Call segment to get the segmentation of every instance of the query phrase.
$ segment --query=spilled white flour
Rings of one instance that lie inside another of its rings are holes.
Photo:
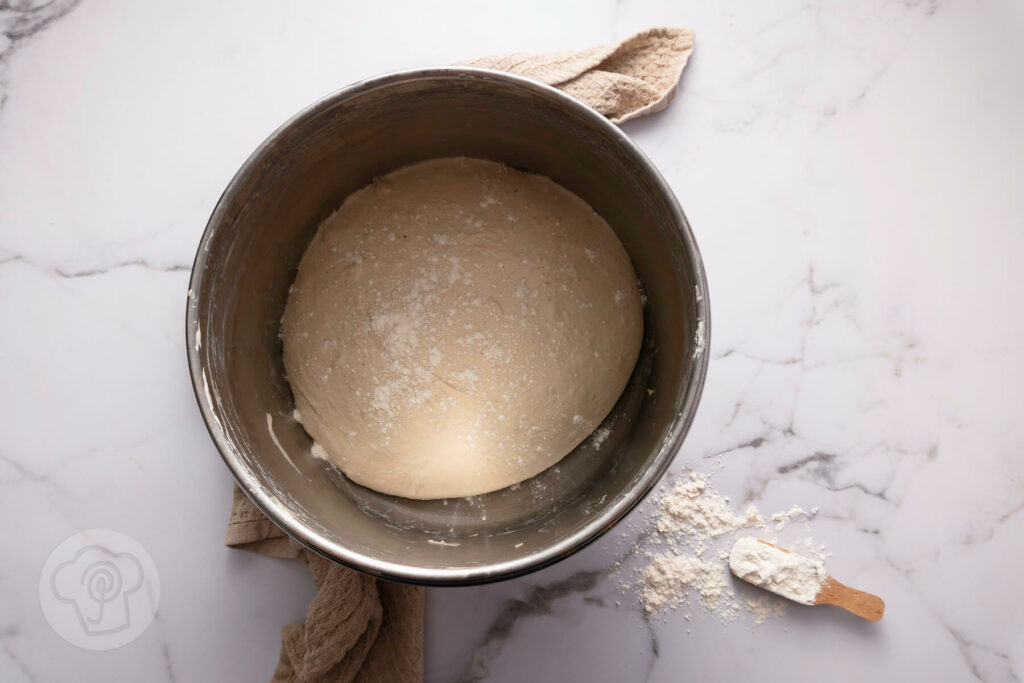
[[[813,604],[827,576],[823,561],[789,552],[752,537],[743,537],[734,544],[729,556],[729,568],[739,577],[782,596],[804,604]]]
[[[716,494],[709,489],[707,477],[694,471],[689,477],[678,482],[660,500],[656,525],[659,532],[674,543],[684,539],[699,553],[704,548],[706,541],[715,539],[743,528],[764,526],[764,520],[754,506],[749,506],[742,515],[735,515],[728,499]]]
[[[756,623],[785,614],[785,600],[740,583],[729,574],[729,547],[740,530],[750,529],[771,540],[792,521],[809,521],[818,510],[805,511],[797,506],[765,517],[753,504],[740,512],[734,510],[729,500],[712,489],[706,475],[693,472],[677,480],[657,501],[653,524],[655,533],[653,544],[659,550],[643,553],[646,564],[640,568],[636,588],[646,615],[653,615],[666,610],[685,609],[685,619],[691,619],[691,608],[695,605],[727,622],[745,613]],[[768,565],[785,574],[777,585],[789,591],[803,602],[813,602],[814,597],[806,598],[811,589],[802,573],[795,579],[788,564],[777,559]],[[797,543],[813,558],[803,558],[824,573],[824,548],[814,545],[808,536]],[[753,578],[752,569],[746,562],[762,559],[745,551],[745,540],[736,561],[747,576]]]
[[[314,457],[323,460],[329,461],[329,457],[328,454],[321,444],[314,440],[311,445],[310,453]],[[302,417],[300,412],[297,408],[292,411],[292,417],[297,423],[302,424]]]
[[[647,613],[659,611],[665,608],[676,608],[683,602],[691,589],[699,594],[701,604],[707,609],[715,611],[722,605],[723,597],[731,597],[727,577],[719,561],[706,562],[696,556],[688,555],[661,554],[652,557],[650,563],[644,571],[641,592],[641,597]]]
[[[596,429],[590,438],[590,443],[594,451],[599,451],[611,433],[611,429],[605,427]]]

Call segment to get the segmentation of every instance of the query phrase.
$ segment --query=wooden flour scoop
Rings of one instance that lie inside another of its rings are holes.
[[[730,568],[737,577],[754,585],[800,603],[810,605],[833,605],[844,609],[866,620],[876,622],[882,618],[885,607],[883,600],[877,596],[844,585],[827,574],[822,562],[790,552],[765,541],[751,537],[740,538],[734,545],[729,560]]]

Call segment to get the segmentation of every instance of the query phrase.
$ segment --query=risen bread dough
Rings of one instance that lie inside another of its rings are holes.
[[[450,158],[414,164],[384,176],[354,194],[322,224],[303,257],[283,317],[284,364],[304,426],[334,464],[356,482],[380,491],[412,498],[437,498],[473,495],[496,490],[532,477],[560,460],[595,429],[616,403],[636,363],[642,339],[642,307],[636,277],[626,252],[608,225],[580,198],[546,178],[480,159]]]

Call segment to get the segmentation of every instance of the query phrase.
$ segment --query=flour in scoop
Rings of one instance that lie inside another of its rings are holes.
[[[823,561],[792,553],[752,537],[743,537],[735,543],[729,556],[729,568],[739,577],[779,595],[804,604],[813,604],[827,576]]]

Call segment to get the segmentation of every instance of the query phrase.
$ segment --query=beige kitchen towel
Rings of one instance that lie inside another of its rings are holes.
[[[691,29],[658,27],[637,34],[619,43],[582,50],[540,55],[518,53],[472,60],[462,65],[490,68],[526,76],[558,88],[584,102],[617,124],[666,108],[676,92],[679,79],[693,49],[694,33]]]
[[[283,626],[279,661],[270,683],[337,683],[353,681],[361,683],[410,683],[422,681],[423,659],[423,596],[421,588],[377,580],[326,559],[296,543],[262,514],[236,485],[225,540],[226,545],[278,558],[300,559],[310,566],[317,592],[307,610],[305,623]]]
[[[419,683],[423,675],[423,594],[420,588],[377,580],[330,561],[296,543],[268,520],[236,486],[225,541],[228,546],[279,558],[300,559],[310,566],[317,592],[308,608],[305,623],[283,626],[279,663],[270,683],[336,683],[354,681],[369,683]],[[615,45],[544,55],[519,54],[482,58],[464,65],[492,68],[529,77],[561,89],[618,123],[666,108],[675,93],[680,76],[693,49],[693,30],[674,28],[652,28]]]

